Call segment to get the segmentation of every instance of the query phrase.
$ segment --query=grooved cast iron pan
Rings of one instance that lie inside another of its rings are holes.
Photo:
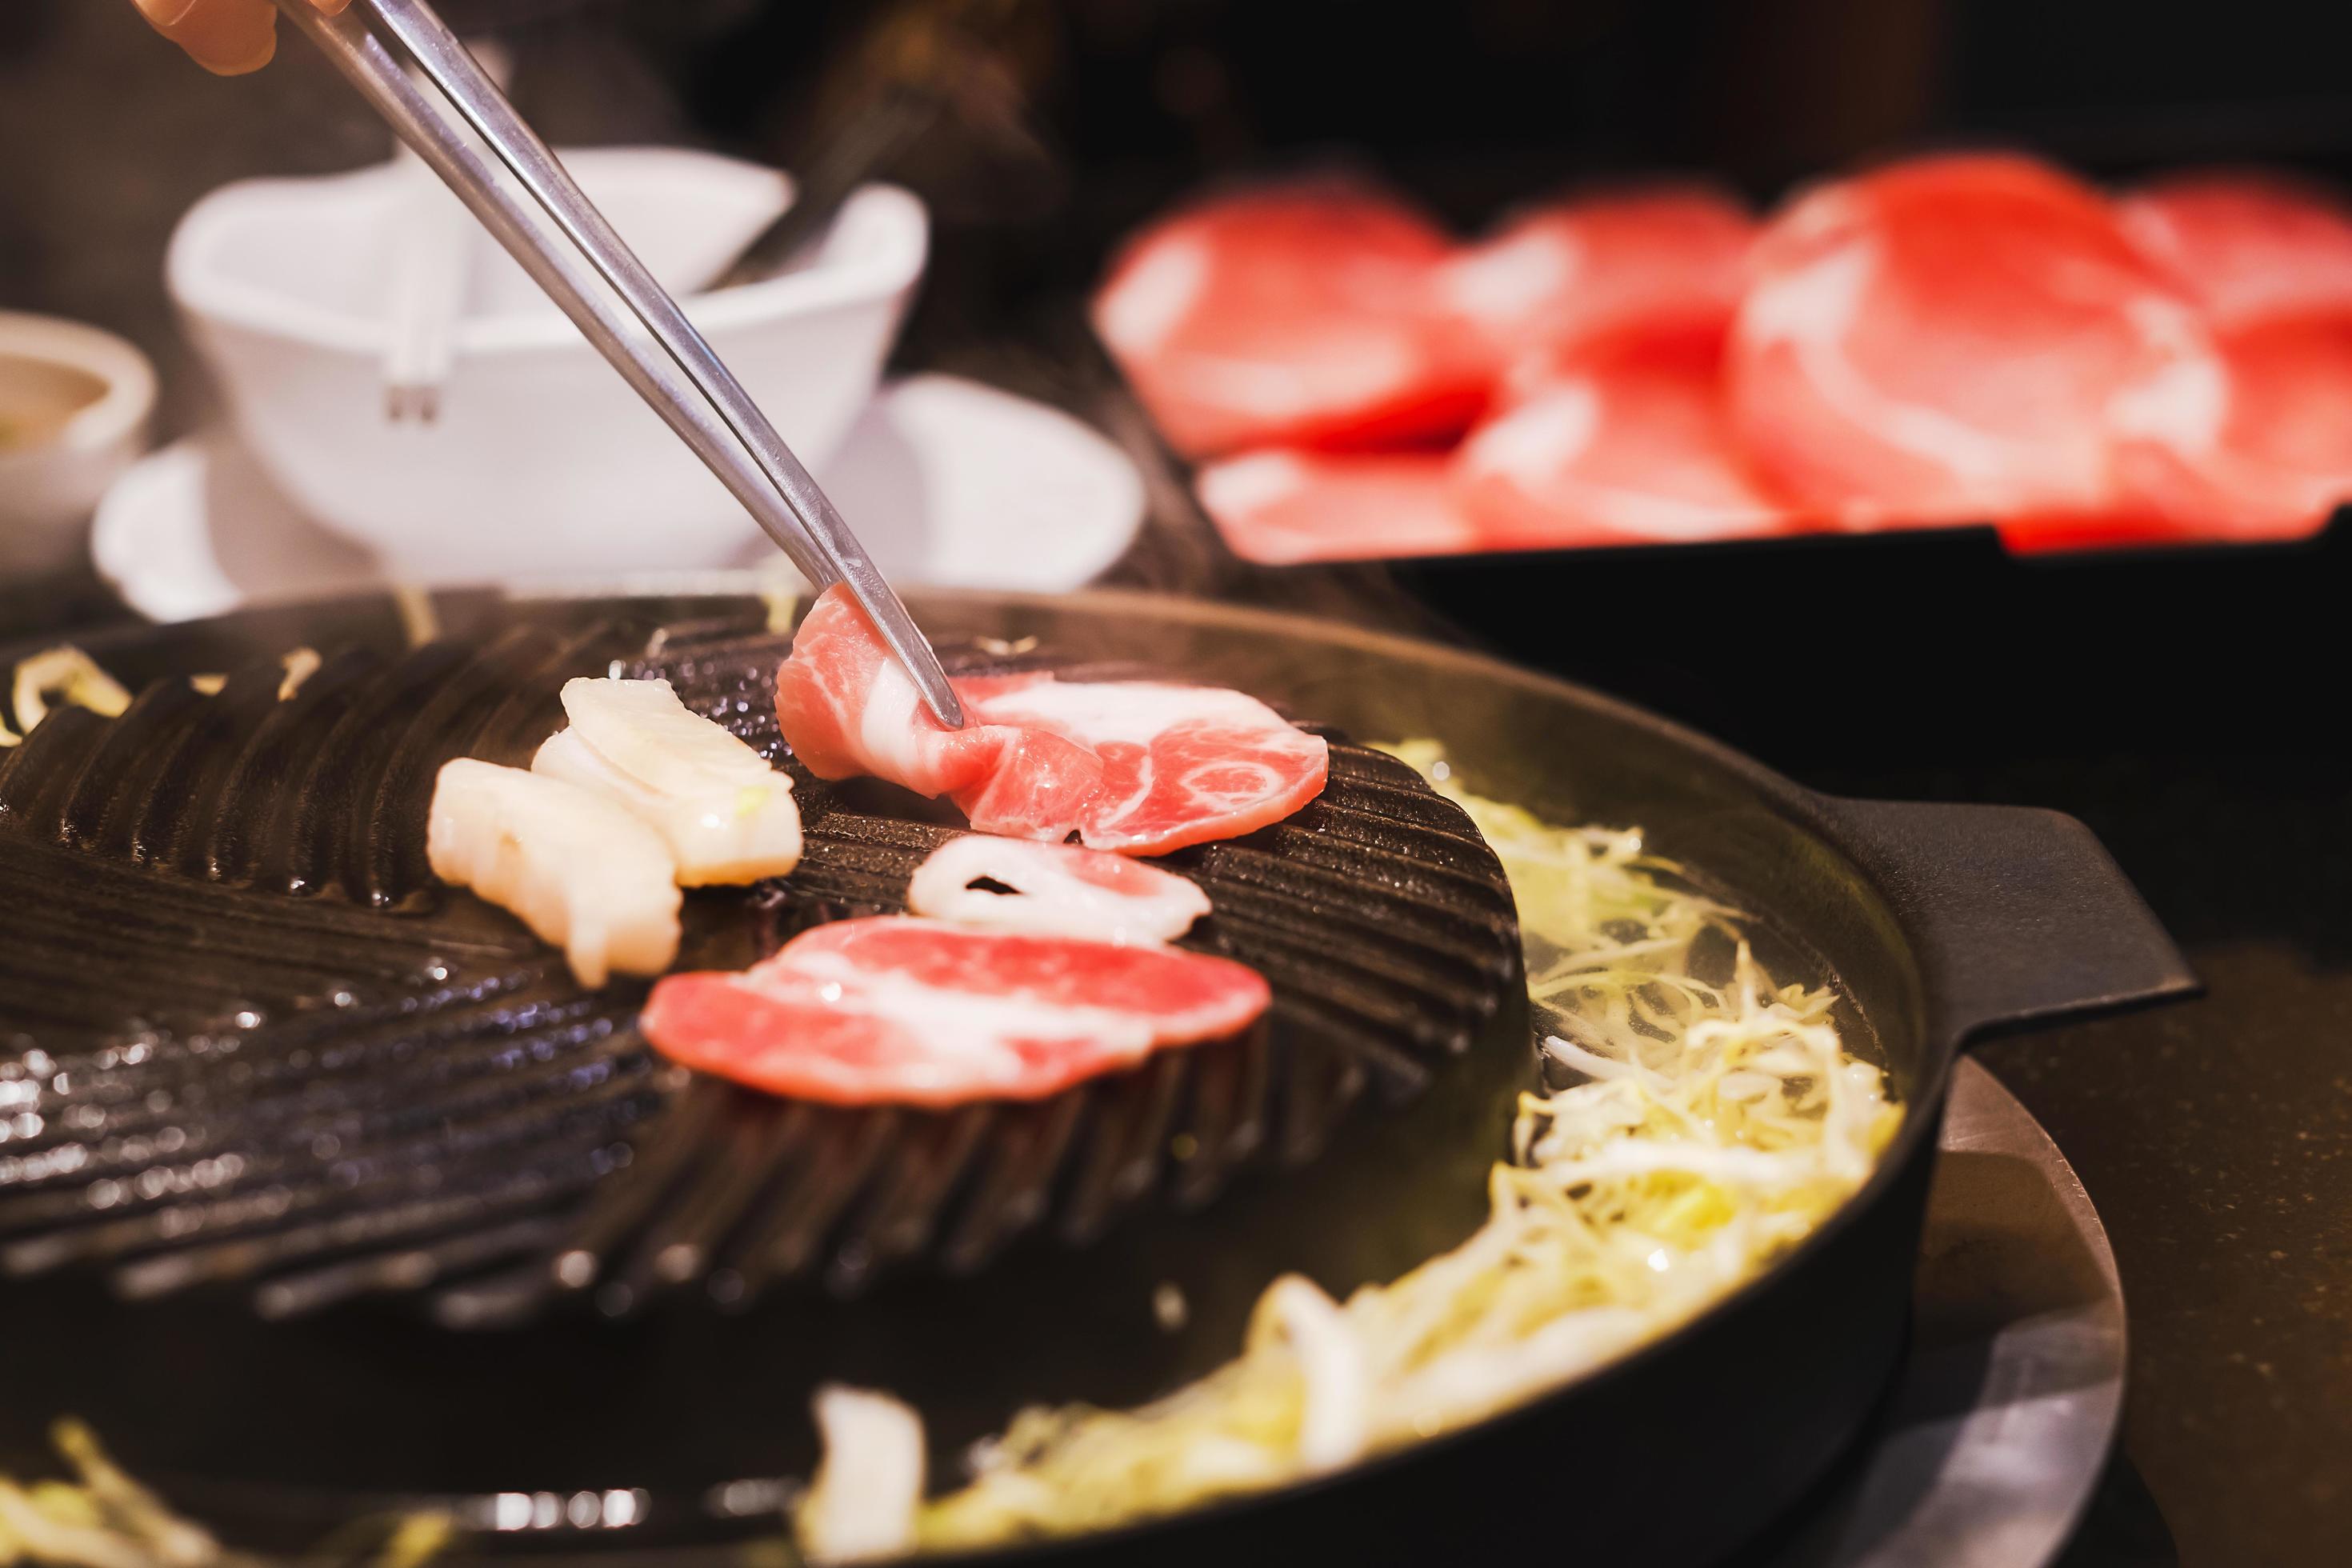
[[[1251,883],[1302,901],[1291,929],[1346,937],[1364,889],[1390,886],[1400,929],[1362,934],[1404,990],[1293,1002],[1285,1037],[1344,1039],[1372,1017],[1434,1019],[1406,1050],[1337,1050],[1387,1108],[1311,1118],[1286,1173],[1235,1168],[1213,1203],[1169,1160],[1123,1180],[1055,1144],[1053,1128],[973,1118],[878,1132],[716,1111],[625,1048],[626,1001],[566,1001],[538,954],[494,919],[470,925],[446,909],[430,949],[383,959],[342,923],[433,902],[401,835],[348,831],[423,765],[399,735],[418,704],[487,735],[546,726],[519,685],[577,660],[620,619],[669,628],[655,658],[712,705],[773,648],[740,641],[763,612],[751,600],[530,602],[447,595],[443,626],[476,659],[412,655],[401,682],[323,680],[310,700],[349,706],[243,752],[252,770],[331,769],[338,784],[289,799],[293,819],[206,849],[259,882],[333,888],[293,905],[316,925],[320,989],[368,959],[457,1019],[515,1018],[514,1038],[570,1053],[535,1100],[466,1105],[461,1123],[493,1140],[557,1112],[615,1129],[510,1193],[479,1172],[455,1196],[518,1226],[457,1258],[364,1235],[315,1237],[393,1290],[273,1321],[245,1289],[204,1289],[269,1261],[140,1239],[160,1271],[48,1267],[0,1286],[0,1320],[19,1347],[5,1419],[12,1447],[51,1413],[75,1410],[185,1500],[254,1534],[298,1542],[336,1515],[401,1495],[645,1488],[625,1530],[548,1532],[544,1545],[668,1546],[744,1531],[709,1505],[727,1482],[804,1470],[810,1347],[824,1346],[822,1375],[898,1389],[926,1409],[943,1455],[1031,1399],[1139,1400],[1231,1354],[1248,1303],[1276,1271],[1302,1267],[1335,1289],[1389,1274],[1467,1232],[1527,1064],[1522,1011],[1467,999],[1516,973],[1480,943],[1510,928],[1478,903],[1484,850],[1372,756],[1341,748],[1334,809],[1264,864],[1194,866],[1220,902],[1276,929],[1218,919],[1202,939],[1261,963],[1345,970],[1346,947],[1283,955],[1281,921],[1248,908]],[[1770,942],[1838,979],[1856,1037],[1891,1069],[1909,1114],[1871,1184],[1804,1247],[1703,1319],[1601,1373],[1481,1427],[1295,1490],[1032,1553],[1040,1561],[1197,1562],[1203,1553],[1454,1561],[1514,1541],[1528,1510],[1573,1510],[1580,1552],[1696,1563],[1730,1548],[1822,1472],[1874,1401],[1897,1350],[1937,1117],[1954,1050],[1985,1030],[2185,994],[2194,984],[2169,942],[2087,832],[2052,813],[1842,802],[1805,792],[1720,747],[1608,699],[1478,657],[1314,622],[1169,600],[1098,594],[1062,599],[938,595],[917,605],[933,636],[1234,685],[1356,738],[1437,737],[1477,787],[1558,819],[1634,823],[1768,922]],[[182,942],[185,987],[204,991],[206,947],[252,937],[263,910],[149,909],[88,868],[110,854],[195,855],[152,752],[51,726],[43,750],[78,757],[70,799],[26,787],[27,747],[0,789],[93,884],[98,916],[50,937],[86,956],[131,931]],[[400,647],[388,606],[345,602],[119,637],[91,648],[130,685],[196,670],[239,670],[293,645]],[[766,1279],[740,1267],[727,1224],[751,1199],[709,1172],[757,1171],[772,1184],[865,1158],[874,1142],[896,1176],[817,1243],[803,1215],[762,1215]],[[1214,1148],[1251,1079],[1243,1041],[1213,1087],[1121,1084],[1079,1114],[1110,1154],[1178,1132]],[[840,908],[870,906],[932,830],[845,799],[842,835],[813,799],[811,877]],[[418,1047],[415,1024],[342,1015],[330,1000],[316,1034],[268,1058],[299,1079],[378,1045],[423,1075],[430,1104],[498,1031],[472,1025]],[[959,1269],[956,1227],[1013,1179],[935,1190],[979,1142],[1013,1172],[1024,1150],[1058,1172],[1026,1211],[1093,1245],[984,1234]],[[199,788],[213,712],[152,693],[142,704]],[[577,1250],[610,1316],[541,1301],[548,1248]],[[373,1213],[426,1237],[449,1222],[429,1184]],[[1265,1103],[1341,1108],[1359,1096],[1313,1074]],[[186,1035],[159,1026],[146,1058],[110,1068],[140,1087]],[[1191,1322],[1171,1334],[1150,1313],[1162,1281],[1182,1288]],[[231,1068],[187,1058],[163,1084],[211,1085]],[[399,1107],[330,1104],[317,1132]],[[698,936],[709,962],[745,941],[734,926]],[[534,1202],[565,1181],[590,1194],[583,1208]],[[1150,1212],[1115,1225],[1087,1207],[1140,1200]],[[263,702],[257,676],[233,678],[225,700]],[[136,1139],[141,1103],[98,1106]],[[396,1180],[395,1156],[335,1180]],[[255,1221],[258,1236],[299,1230],[300,1215]],[[13,941],[47,930],[13,908]],[[925,1266],[877,1269],[892,1247]],[[776,921],[823,918],[782,900]],[[153,831],[124,825],[133,797]]]

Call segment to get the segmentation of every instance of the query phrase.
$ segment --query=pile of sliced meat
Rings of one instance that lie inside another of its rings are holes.
[[[1182,208],[1137,236],[1116,260],[1095,306],[1098,329],[1173,446],[1198,463],[1198,495],[1235,552],[1265,563],[1704,540],[1992,521],[2021,550],[2186,538],[2265,539],[2315,532],[2352,487],[2352,211],[2329,194],[2259,174],[2181,176],[2115,197],[2021,155],[1952,154],[1904,161],[1801,192],[1761,224],[1721,192],[1683,185],[1575,196],[1516,216],[1486,239],[1459,245],[1392,195],[1360,185],[1263,188]]]

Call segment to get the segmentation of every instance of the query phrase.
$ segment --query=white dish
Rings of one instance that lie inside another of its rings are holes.
[[[886,574],[902,586],[966,586],[1035,592],[1063,592],[1090,582],[1126,551],[1142,524],[1145,496],[1140,476],[1116,446],[1066,414],[978,384],[941,375],[919,375],[892,385],[875,400],[821,476]],[[506,575],[441,571],[412,577],[305,518],[229,431],[175,443],[131,467],[100,505],[90,546],[99,574],[139,613],[165,623],[217,615],[248,605],[376,588],[394,579],[434,585],[488,582],[544,585],[542,572]],[[668,584],[726,587],[706,566],[681,563],[679,569],[610,573],[610,583],[651,591]],[[717,564],[773,581],[782,558],[761,539]]]
[[[0,311],[0,574],[49,570],[70,563],[80,553],[83,526],[101,495],[143,447],[157,389],[153,368],[137,349],[112,334],[74,321]]]
[[[388,165],[320,179],[242,182],[209,195],[181,221],[167,256],[166,280],[190,334],[223,384],[241,437],[272,480],[309,517],[364,545],[411,578],[614,574],[656,565],[719,566],[758,536],[751,520],[507,257],[487,244],[470,279],[435,423],[386,419],[382,370],[392,334],[395,227],[412,205],[413,182]],[[681,299],[686,310],[803,459],[821,469],[868,401],[925,261],[929,224],[919,201],[902,190],[873,185],[845,203],[811,268],[743,288]],[[776,171],[713,155],[663,148],[567,152],[566,165],[666,287],[683,292],[706,279],[789,203],[791,183]]]
[[[825,488],[885,574],[906,584],[1051,592],[1080,587],[1106,571],[1131,544],[1146,513],[1146,490],[1134,464],[1114,443],[1068,414],[979,383],[943,374],[918,374],[895,383],[868,407],[836,460],[822,471]]]

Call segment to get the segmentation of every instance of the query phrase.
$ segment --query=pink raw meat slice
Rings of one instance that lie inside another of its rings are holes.
[[[972,714],[963,730],[950,731],[934,720],[866,614],[845,587],[836,585],[821,595],[802,624],[777,676],[777,705],[782,728],[796,756],[822,779],[880,776],[926,795],[951,797],[978,827],[1011,837],[1061,838],[1100,782],[1101,763],[1089,751],[1051,733],[986,723]]]
[[[946,1106],[983,1099],[1035,1099],[1141,1060],[1155,1049],[1233,1037],[1251,1026],[1271,1002],[1267,984],[1251,969],[1226,960],[1154,945],[1120,945],[1066,937],[968,930],[929,920],[887,917],[835,922],[809,931],[748,972],[673,974],[656,984],[639,1023],[647,1040],[673,1061],[777,1094],[844,1105],[898,1103]]]
[[[968,722],[961,731],[948,731],[924,710],[866,613],[843,587],[835,586],[811,609],[778,673],[778,713],[783,734],[802,761],[822,778],[870,774],[954,801],[980,831],[1055,841],[1076,831],[1090,847],[1156,855],[1194,843],[1236,836],[1288,816],[1322,792],[1328,748],[1254,699],[1223,689],[1147,682],[1079,683],[1033,674],[959,681]]]
[[[2107,510],[2116,503],[2118,458],[2134,447],[2210,444],[2222,417],[2225,376],[2203,321],[2189,300],[2130,241],[2096,192],[2022,157],[1958,155],[1918,159],[1826,186],[1801,199],[1768,227],[1754,254],[1755,280],[1734,325],[1726,373],[1734,435],[1761,471],[1801,507],[1849,528]]]
[[[1499,363],[1512,363],[1531,352],[1559,351],[1604,339],[1720,331],[1728,323],[1744,289],[1747,259],[1758,226],[1737,198],[1708,186],[1675,184],[1572,197],[1528,211],[1446,264],[1439,286],[1448,303],[1486,340]]]
[[[1244,559],[1272,565],[1313,561],[1391,558],[1454,553],[1478,547],[1477,532],[1455,492],[1449,453],[1324,453],[1296,449],[1267,449],[1205,465],[1195,477],[1198,498],[1229,548]]]
[[[2126,232],[2186,289],[2217,328],[2229,333],[2289,317],[2352,310],[2352,209],[2332,193],[2273,174],[2208,172],[2165,179],[2126,196],[2117,205]]]
[[[960,688],[982,721],[1048,732],[1082,744],[1100,758],[1101,782],[1075,825],[1087,847],[1157,856],[1195,843],[1233,837],[1280,821],[1318,797],[1327,783],[1328,744],[1297,729],[1258,700],[1228,689],[1149,682],[1087,683],[1013,678],[962,683]]]
[[[1681,337],[1586,345],[1523,376],[1513,404],[1475,429],[1455,458],[1462,503],[1489,549],[1547,548],[1748,538],[1792,532],[1798,524],[1788,505],[1766,489],[1731,440],[1719,383],[1720,332],[1702,330]]]
[[[1483,401],[1488,368],[1485,353],[1443,310],[1435,288],[1436,269],[1452,251],[1446,235],[1393,196],[1354,184],[1328,182],[1263,187],[1197,202],[1158,220],[1126,243],[1093,302],[1096,329],[1172,446],[1194,457],[1261,444],[1362,445],[1460,430]]]

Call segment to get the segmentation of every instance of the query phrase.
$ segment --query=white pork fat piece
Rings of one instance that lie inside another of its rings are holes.
[[[687,709],[667,679],[574,679],[561,694],[571,726],[547,741],[534,759],[532,771],[572,784],[612,800],[660,834],[676,861],[676,879],[682,886],[740,884],[788,874],[799,862],[803,843],[790,775],[772,767],[744,742],[719,724]]]
[[[946,842],[925,860],[908,882],[908,902],[911,911],[962,925],[1080,937],[1124,944],[1171,941],[1211,911],[1210,899],[1195,882],[1130,858],[1079,847],[967,834]],[[975,885],[983,881],[1000,884],[1008,893]]]
[[[669,848],[653,829],[608,799],[555,778],[470,759],[456,759],[439,772],[429,815],[427,853],[436,875],[514,913],[541,939],[563,949],[574,976],[585,986],[602,986],[614,972],[650,976],[663,973],[674,959],[680,938],[678,891]]]

